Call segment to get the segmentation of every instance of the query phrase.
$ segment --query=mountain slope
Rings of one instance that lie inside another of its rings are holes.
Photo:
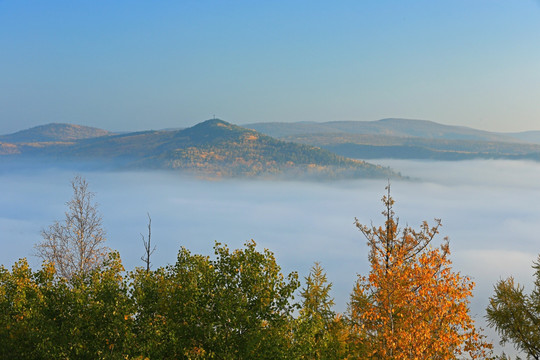
[[[68,142],[82,139],[93,138],[110,135],[113,134],[108,131],[96,128],[69,124],[52,123],[50,124],[38,126],[11,134],[0,136],[0,142],[13,143],[55,142]]]
[[[437,139],[473,140],[482,141],[501,141],[516,142],[517,140],[509,135],[484,131],[466,127],[445,125],[430,121],[424,120],[418,120],[389,118],[375,121],[339,121],[319,123],[307,122],[285,123],[258,123],[242,125],[244,126],[278,138],[290,136],[312,134],[346,133],[349,134],[367,134],[400,137],[413,137]]]
[[[357,160],[351,160],[316,147],[279,140],[217,119],[212,119],[183,130],[167,131],[149,131],[84,139],[68,143],[42,143],[17,145],[22,157],[29,158],[52,159],[56,161],[80,162],[85,161],[98,161],[124,168],[167,169],[180,170],[204,177],[242,177],[249,176],[278,177],[289,176],[294,178],[311,177],[325,178],[400,177],[389,169]]]
[[[352,158],[363,159],[378,159],[383,158],[457,160],[480,158],[497,159],[528,159],[540,161],[540,144],[534,142],[540,132],[509,133],[495,133],[463,127],[444,125],[429,121],[400,119],[384,119],[379,121],[365,122],[291,123],[293,124],[279,123],[251,124],[246,126],[273,134],[281,134],[280,139],[321,147],[340,155]]]
[[[524,131],[526,132],[513,133],[509,133],[510,136],[521,141],[527,142],[530,143],[540,144],[540,131]]]
[[[397,175],[388,169],[361,161],[347,159],[322,149],[310,146],[281,141],[245,128],[234,125],[218,120],[210,120],[179,132],[175,135],[175,141],[165,144],[160,148],[168,150],[143,159],[138,163],[148,166],[156,166],[162,168],[182,169],[202,174],[208,173],[223,176],[287,176],[300,177],[309,176],[329,178],[358,177],[393,177]]]

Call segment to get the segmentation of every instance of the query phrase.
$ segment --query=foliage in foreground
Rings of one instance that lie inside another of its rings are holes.
[[[526,355],[528,359],[540,359],[540,256],[533,265],[535,272],[534,288],[530,294],[525,294],[523,286],[515,283],[512,277],[499,281],[495,286],[495,293],[490,299],[490,303],[487,309],[487,320],[489,325],[497,330],[501,337],[501,344],[511,342],[517,350],[521,351]]]
[[[371,270],[369,276],[359,278],[353,290],[347,315],[337,314],[332,309],[331,287],[322,268],[316,262],[301,289],[297,273],[282,274],[273,254],[269,250],[258,251],[253,241],[246,243],[244,248],[232,251],[217,242],[214,248],[214,257],[192,254],[185,247],[180,250],[175,264],[153,270],[140,268],[125,273],[118,253],[111,251],[107,260],[86,271],[76,271],[67,276],[57,271],[52,263],[45,262],[40,270],[32,272],[25,259],[18,261],[10,271],[0,265],[0,359],[7,359],[353,359],[431,359],[484,358],[488,356],[490,347],[476,331],[467,310],[473,283],[451,270],[447,242],[435,250],[430,246],[440,224],[430,228],[425,222],[419,231],[407,227],[400,231],[392,209],[393,201],[389,193],[384,198],[386,222],[380,227],[357,225],[369,241]],[[301,301],[295,302],[294,295],[299,289]]]
[[[432,248],[432,242],[440,227],[440,220],[436,220],[436,225],[431,227],[424,221],[419,231],[408,227],[400,229],[393,210],[394,201],[390,195],[390,187],[387,195],[383,198],[385,222],[384,226],[365,226],[356,221],[357,226],[367,239],[370,250],[369,257],[371,268],[369,276],[359,276],[358,280],[351,296],[350,316],[357,342],[364,345],[366,351],[365,358],[374,359],[455,359],[458,355],[473,359],[485,359],[490,352],[491,345],[483,341],[483,337],[475,330],[474,321],[470,318],[468,305],[474,285],[470,279],[452,271],[449,257],[449,248],[447,240],[438,248]]]
[[[113,252],[103,265],[87,274],[68,279],[59,275],[50,263],[45,263],[41,270],[33,272],[24,259],[16,263],[10,271],[0,266],[0,359],[40,359],[44,358],[87,359],[114,359],[139,358],[162,359],[269,359],[322,358],[303,355],[309,353],[334,352],[326,342],[337,343],[336,337],[327,335],[330,328],[342,329],[342,320],[327,312],[320,316],[316,312],[328,303],[327,296],[313,298],[318,290],[309,288],[304,291],[310,310],[301,309],[301,320],[293,319],[293,311],[300,306],[293,302],[293,294],[300,285],[297,274],[283,275],[272,253],[267,250],[258,252],[254,242],[248,242],[244,248],[232,251],[217,243],[215,247],[215,259],[200,255],[194,255],[182,247],[175,264],[152,271],[138,269],[125,275],[118,253]],[[308,334],[322,334],[314,344]],[[325,286],[324,281],[317,279],[319,285]]]

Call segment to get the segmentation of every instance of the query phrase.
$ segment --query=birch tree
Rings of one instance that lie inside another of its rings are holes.
[[[94,193],[89,191],[87,181],[80,176],[76,176],[71,182],[73,197],[66,203],[67,209],[65,213],[65,218],[62,222],[56,221],[46,229],[41,230],[43,241],[35,246],[38,256],[44,260],[54,264],[59,275],[70,280],[75,275],[87,274],[101,265],[106,258],[109,250],[105,245],[105,232],[102,226],[102,218],[97,209],[97,204],[93,201]]]

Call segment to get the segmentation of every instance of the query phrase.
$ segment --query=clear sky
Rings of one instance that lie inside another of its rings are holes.
[[[302,121],[375,120],[388,117],[416,118],[495,131],[540,130],[540,2],[533,0],[353,0],[328,1],[304,0],[271,1],[181,0],[171,1],[29,0],[0,0],[0,134],[51,122],[66,122],[99,127],[114,131],[153,129],[190,126],[213,116],[238,124],[267,121]]]

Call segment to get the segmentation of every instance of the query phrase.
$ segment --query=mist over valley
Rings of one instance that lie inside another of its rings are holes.
[[[381,199],[388,179],[347,180],[321,183],[297,181],[233,180],[212,181],[200,180],[165,171],[85,171],[79,168],[77,172],[87,178],[103,216],[109,247],[118,250],[127,269],[143,265],[140,259],[144,251],[140,233],[145,234],[148,212],[152,218],[152,239],[157,248],[151,260],[154,268],[175,262],[177,252],[182,245],[195,253],[210,254],[215,241],[227,244],[231,248],[240,248],[248,239],[254,239],[260,249],[267,248],[274,252],[284,272],[298,271],[301,277],[306,276],[314,261],[320,261],[333,285],[332,295],[335,299],[337,311],[345,311],[357,273],[366,275],[369,270],[366,241],[353,224],[355,216],[363,224],[383,224]],[[454,270],[471,277],[477,284],[470,308],[478,323],[485,327],[484,316],[488,298],[496,281],[511,275],[528,289],[532,281],[532,262],[538,254],[537,222],[540,217],[540,163],[530,161],[480,160],[454,162],[399,160],[380,160],[381,164],[402,171],[418,181],[393,180],[391,184],[392,194],[396,201],[395,210],[401,224],[417,228],[424,219],[433,224],[433,218],[442,218],[443,228],[435,243],[440,243],[444,236],[449,236]],[[41,169],[34,171],[13,171],[0,173],[0,186],[7,190],[0,199],[0,235],[4,250],[0,255],[0,263],[8,267],[21,257],[27,257],[34,268],[40,267],[40,261],[33,255],[33,246],[40,241],[40,230],[63,216],[66,201],[72,196],[69,181],[76,173],[69,169]],[[492,331],[487,331],[497,343],[496,337]]]
[[[540,238],[538,227],[540,220],[540,46],[540,1],[421,1],[260,2],[186,1],[76,2],[0,1],[0,45],[2,53],[0,103],[0,359],[51,358],[199,359],[298,359],[491,358],[508,358],[540,358]]]
[[[307,275],[315,262],[320,262],[331,282],[336,311],[345,313],[357,275],[366,275],[370,270],[366,240],[354,225],[355,217],[363,224],[383,225],[381,198],[389,182],[400,225],[418,228],[425,219],[431,224],[441,218],[443,226],[435,242],[436,247],[448,235],[454,270],[472,278],[476,285],[471,303],[471,313],[499,351],[498,336],[493,329],[486,329],[485,310],[497,280],[512,276],[528,290],[532,283],[532,264],[538,253],[536,227],[540,214],[540,145],[535,132],[513,133],[496,133],[417,120],[393,119],[366,122],[290,123],[267,123],[238,126],[215,118],[186,128],[117,133],[90,127],[67,124],[50,124],[0,136],[0,186],[8,190],[0,200],[0,238],[7,247],[0,255],[0,263],[9,266],[22,257],[27,257],[34,268],[41,266],[34,247],[41,240],[40,231],[63,216],[66,201],[70,198],[70,179],[79,174],[86,178],[96,196],[107,233],[107,246],[118,251],[127,270],[142,266],[143,242],[149,214],[152,221],[152,242],[157,248],[151,259],[153,269],[175,263],[180,247],[200,254],[211,255],[216,241],[236,250],[252,238],[259,248],[273,251],[284,273],[298,271],[301,279]],[[506,353],[514,353],[510,346]]]

